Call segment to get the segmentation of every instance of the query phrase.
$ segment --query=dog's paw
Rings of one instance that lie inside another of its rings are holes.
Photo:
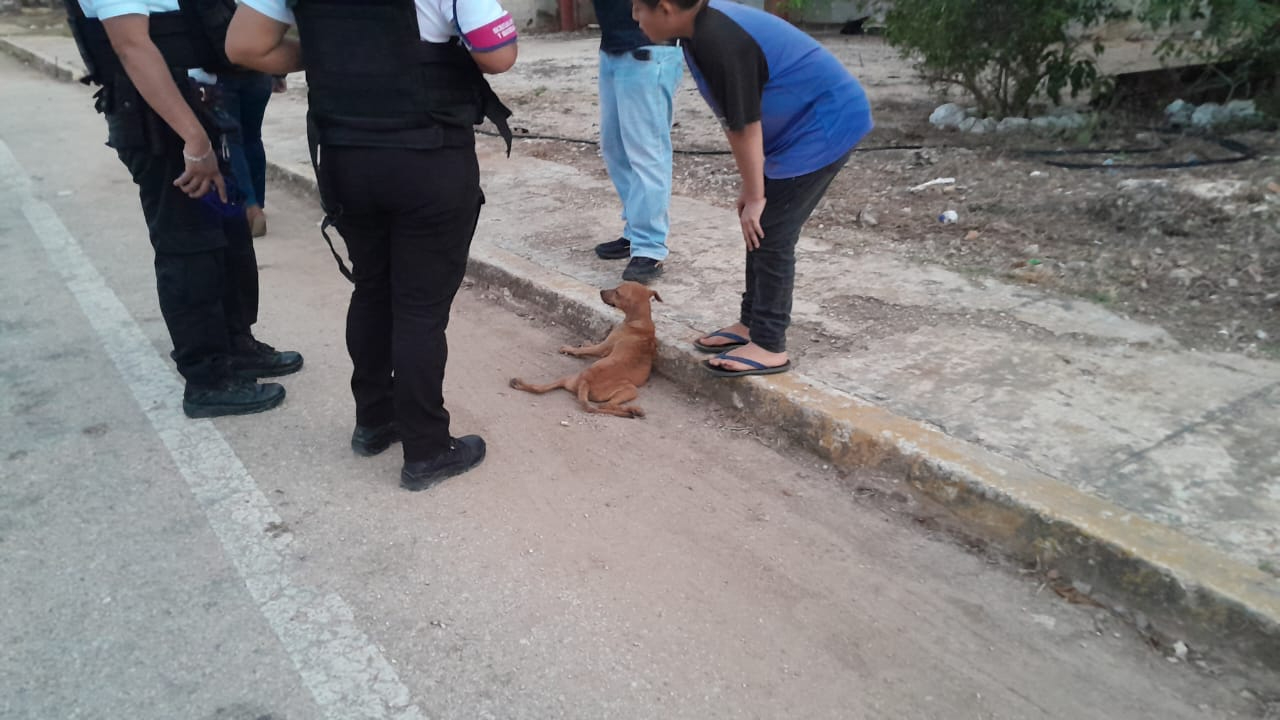
[[[564,345],[559,348],[558,352],[561,354],[572,356],[576,354],[578,348],[568,345]]]
[[[629,410],[631,418],[642,418],[646,417],[645,412],[642,408],[634,406],[629,406],[627,409]]]
[[[509,382],[509,387],[516,389],[520,389],[525,384],[521,379],[517,378],[511,378]]]

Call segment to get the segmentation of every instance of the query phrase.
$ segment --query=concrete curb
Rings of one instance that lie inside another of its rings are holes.
[[[0,50],[44,73],[58,80],[69,82],[76,81],[85,71],[79,61],[73,62],[47,57],[40,53],[28,49],[15,42],[9,37],[0,36]]]
[[[1116,609],[1145,613],[1163,635],[1252,660],[1274,678],[1280,675],[1280,580],[1169,528],[1147,520],[993,452],[949,436],[924,423],[906,418],[797,373],[732,381],[716,380],[697,367],[703,357],[688,343],[695,330],[657,314],[660,354],[657,370],[687,390],[747,412],[760,422],[783,430],[802,445],[842,468],[877,467],[904,477],[908,488],[930,516],[951,531],[991,544],[1018,560],[1092,586],[1092,594]],[[602,336],[618,319],[599,302],[598,289],[497,248],[474,246],[468,274],[474,281],[500,290],[505,296],[536,306],[550,318],[588,337]],[[0,39],[1,48],[60,80],[73,80],[78,70]],[[268,162],[271,180],[316,198],[317,192],[313,176]]]

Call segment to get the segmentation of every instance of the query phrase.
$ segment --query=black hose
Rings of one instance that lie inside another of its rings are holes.
[[[1045,165],[1072,170],[1104,169],[1109,170],[1169,170],[1232,164],[1257,159],[1257,152],[1243,143],[1225,138],[1212,138],[1219,146],[1236,154],[1232,157],[1205,160],[1159,163],[1082,163],[1052,160],[1044,160]],[[1157,153],[1167,147],[1143,147],[1138,148],[1057,150],[1021,150],[1022,155],[1031,158],[1039,158],[1084,155],[1128,155]],[[599,145],[597,140],[531,133],[526,129],[514,127],[515,139],[544,140],[586,145]],[[950,145],[888,145],[869,147],[856,147],[854,153],[950,148]],[[732,155],[730,150],[674,148],[674,154],[703,156]],[[476,134],[499,137],[496,132],[477,129]],[[1166,133],[1173,131],[1157,130]]]
[[[1212,138],[1219,146],[1235,154],[1233,157],[1176,162],[1154,163],[1083,163],[1049,160],[1044,161],[1047,165],[1072,170],[1102,169],[1111,170],[1171,170],[1232,164],[1256,159],[1257,153],[1250,147],[1240,142],[1224,138]],[[1165,148],[1137,148],[1139,149],[1104,150],[1023,151],[1024,155],[1032,157],[1080,155],[1087,154],[1136,154],[1157,152]]]
[[[513,139],[544,140],[585,145],[599,145],[597,140],[531,133],[522,128],[513,128]],[[689,149],[675,148],[672,153],[684,155],[703,155],[707,156],[724,155],[731,155],[731,151],[720,149],[703,149],[695,148]],[[931,146],[917,145],[893,145],[864,148],[855,148],[854,152],[870,152],[894,150],[919,150]],[[498,133],[492,131],[476,129],[477,134],[493,137],[500,137]]]

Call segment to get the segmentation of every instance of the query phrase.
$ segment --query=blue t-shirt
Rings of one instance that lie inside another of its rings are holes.
[[[726,0],[711,0],[696,16],[693,37],[682,43],[690,71],[702,95],[727,129],[737,131],[758,120],[762,123],[766,177],[784,179],[812,173],[838,160],[856,145],[873,127],[869,103],[862,87],[837,58],[812,37],[774,15]]]

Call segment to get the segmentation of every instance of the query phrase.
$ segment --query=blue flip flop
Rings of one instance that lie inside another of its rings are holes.
[[[701,362],[704,369],[715,376],[728,378],[758,375],[769,375],[782,373],[791,369],[792,365],[790,360],[779,366],[767,366],[759,362],[746,358],[735,356],[726,352],[715,356],[720,359],[740,363],[751,367],[747,370],[727,370],[710,364],[711,359]]]
[[[704,338],[711,338],[718,337],[730,340],[733,342],[719,345],[709,345],[701,343],[703,338],[694,341],[694,347],[702,352],[716,354],[741,347],[749,343],[748,339],[736,334],[725,331],[717,331],[704,336]]]

